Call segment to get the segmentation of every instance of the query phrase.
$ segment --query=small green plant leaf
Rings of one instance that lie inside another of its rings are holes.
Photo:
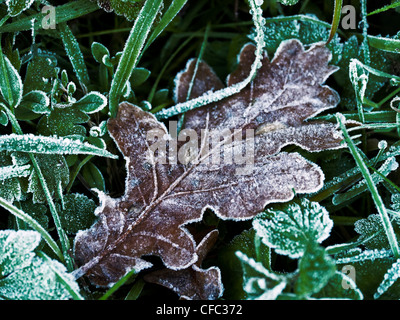
[[[103,109],[107,104],[107,98],[103,95],[98,92],[93,91],[82,97],[78,102],[74,103],[74,107],[87,114],[91,114],[99,111]]]
[[[105,192],[105,181],[103,176],[100,170],[93,163],[89,162],[83,167],[82,171],[82,175],[88,185],[89,188],[96,189]]]
[[[299,274],[295,289],[297,295],[301,297],[310,296],[318,292],[327,284],[329,280],[336,272],[336,266],[335,261],[326,254],[325,249],[314,243],[310,243],[306,246],[306,250],[299,263]]]
[[[17,16],[22,12],[29,8],[32,4],[35,1],[33,0],[6,0],[6,3],[8,7],[8,12],[11,17],[13,17]]]
[[[145,82],[149,77],[151,73],[148,69],[142,68],[135,68],[134,70],[133,68],[131,79],[130,78],[131,86],[134,88],[139,86]]]
[[[94,58],[98,63],[103,63],[103,59],[105,55],[106,56],[109,58],[110,58],[110,54],[108,49],[102,44],[98,42],[93,42],[91,46],[91,51]]]
[[[311,202],[305,198],[300,200],[296,199],[288,203],[275,205],[264,213],[262,213],[253,220],[253,226],[257,233],[268,247],[274,248],[278,254],[287,255],[292,258],[297,258],[302,256],[308,244],[315,242],[320,243],[328,237],[333,226],[333,224],[326,209],[316,202]]]
[[[18,72],[7,57],[3,54],[0,49],[0,90],[1,94],[6,101],[10,107],[14,108],[19,104],[22,98],[23,86],[21,78]]]
[[[59,214],[60,218],[61,224],[63,228],[67,234],[76,234],[79,230],[83,230],[88,228],[92,225],[95,220],[94,209],[95,211],[96,206],[95,202],[86,196],[82,194],[68,194],[64,196],[64,208],[60,205],[57,206],[57,210]]]
[[[56,260],[44,259],[34,252],[41,239],[40,234],[34,231],[20,231],[6,230],[0,232],[0,298],[14,300],[65,300],[73,298],[70,293],[71,290],[79,295],[79,288],[73,276],[67,273],[66,268]]]

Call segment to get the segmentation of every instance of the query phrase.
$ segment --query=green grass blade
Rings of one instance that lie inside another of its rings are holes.
[[[335,0],[334,11],[334,13],[331,28],[329,36],[327,42],[326,40],[326,45],[330,43],[336,33],[340,22],[342,10],[343,2],[343,0]]]
[[[55,7],[55,11],[56,21],[57,24],[69,21],[85,15],[95,11],[99,9],[98,5],[94,2],[89,1],[85,0],[78,0],[76,1],[71,1],[66,4]],[[42,21],[46,14],[42,13],[37,13],[37,14],[26,16],[13,22],[6,25],[0,27],[0,33],[9,32],[26,31],[32,29],[32,20],[35,19],[34,26],[35,30],[42,28]]]
[[[0,197],[0,206],[1,206],[12,214],[19,219],[23,221],[31,227],[36,231],[39,232],[43,239],[57,256],[61,261],[65,261],[63,255],[57,244],[53,239],[49,233],[34,219],[32,217],[13,205],[13,204],[4,199]]]
[[[150,35],[146,44],[143,50],[144,52],[153,42],[169,24],[175,17],[180,11],[187,2],[189,0],[173,0],[171,4],[163,15],[161,19],[154,29]]]
[[[357,148],[350,137],[344,124],[345,118],[339,112],[336,116],[339,125],[342,131],[345,141],[363,176],[365,180],[374,202],[378,212],[380,214],[385,231],[392,251],[395,257],[398,258],[400,257],[400,253],[396,237],[389,217],[385,206],[379,194],[376,186],[372,178],[367,166]]]
[[[111,88],[109,94],[109,110],[112,118],[116,116],[118,108],[119,100],[122,95],[125,86],[138,62],[140,54],[156,17],[163,4],[163,0],[147,0],[139,14],[136,20],[129,36],[127,40],[115,74],[111,84]]]
[[[370,46],[375,48],[378,49],[389,52],[400,53],[400,40],[396,39],[380,37],[378,36],[374,36],[368,35],[368,42]]]
[[[31,134],[12,134],[8,135],[4,135],[0,136],[0,151],[14,151],[43,154],[83,154],[94,155],[112,158],[118,158],[118,156],[113,155],[106,150],[94,146],[87,143],[84,143],[79,140],[74,140],[69,138],[57,137],[39,136]]]
[[[385,6],[379,9],[373,11],[369,13],[368,13],[367,17],[368,16],[376,14],[387,11],[388,10],[399,7],[400,5],[400,0],[399,2],[395,2],[391,4]]]
[[[59,26],[60,35],[66,51],[67,55],[68,56],[79,81],[87,87],[90,82],[88,71],[85,63],[83,55],[80,49],[79,44],[76,39],[72,32],[66,23],[60,23]]]

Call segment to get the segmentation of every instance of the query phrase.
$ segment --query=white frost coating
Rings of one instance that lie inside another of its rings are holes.
[[[29,165],[20,166],[16,165],[14,165],[10,166],[0,167],[0,180],[5,180],[10,178],[19,177],[27,177],[31,172],[31,166]]]
[[[75,293],[79,294],[79,288],[72,275],[67,273],[66,267],[57,261],[44,257],[37,256],[34,251],[39,244],[41,238],[39,233],[32,231],[21,231],[8,230],[4,231],[0,231],[0,267],[1,271],[0,282],[0,299],[21,300],[63,300],[72,298],[69,292],[65,287],[67,284]]]
[[[371,260],[372,261],[376,259],[381,259],[392,258],[393,254],[391,250],[381,249],[382,250],[375,249],[373,250],[366,250],[357,255],[341,258],[336,259],[336,264],[344,264],[363,261],[367,260]]]
[[[262,9],[260,8],[259,1],[253,0],[249,0],[250,8],[251,8],[250,12],[252,16],[256,32],[255,40],[257,45],[255,53],[255,59],[251,67],[250,75],[243,81],[229,87],[215,91],[210,91],[199,97],[176,105],[168,109],[162,110],[155,115],[159,119],[165,119],[184,112],[215,102],[219,101],[232,95],[238,93],[248,85],[252,81],[255,76],[257,71],[261,66],[261,61],[263,57],[263,49],[265,45],[264,38],[264,27],[265,21],[262,15]]]

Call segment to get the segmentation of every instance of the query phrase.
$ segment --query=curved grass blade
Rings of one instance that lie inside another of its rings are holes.
[[[327,42],[326,40],[326,45],[328,45],[333,38],[337,31],[340,21],[342,8],[343,4],[343,0],[335,0],[334,11],[334,13],[331,28],[329,36]]]

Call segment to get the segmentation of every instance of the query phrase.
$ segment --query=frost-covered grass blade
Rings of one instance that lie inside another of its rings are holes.
[[[14,151],[43,154],[87,154],[117,159],[119,157],[107,151],[94,146],[88,143],[76,139],[56,137],[40,136],[29,134],[20,135],[14,134],[0,136],[0,150],[9,151]]]

